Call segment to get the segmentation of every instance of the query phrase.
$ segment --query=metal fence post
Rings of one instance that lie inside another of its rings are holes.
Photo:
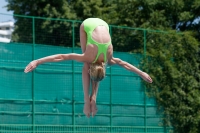
[[[113,118],[112,111],[113,113],[112,108],[112,67],[110,67],[110,132],[112,133],[112,116]],[[109,26],[110,30],[110,35],[112,38],[112,28],[113,27]]]
[[[73,126],[73,132],[75,132],[75,107],[74,92],[74,88],[75,90],[74,85],[74,61],[72,61],[72,110],[73,116],[72,120]],[[74,20],[72,23],[72,53],[74,53],[75,41],[75,37],[74,24]]]
[[[32,74],[32,121],[33,133],[35,133],[35,71],[33,71]],[[33,38],[32,42],[33,40],[33,44],[32,47],[33,45],[32,52],[32,60],[36,59],[35,58],[35,19],[36,18],[32,17],[32,40]]]
[[[147,113],[146,115],[147,111],[147,107],[146,103],[147,105],[146,100],[146,87],[144,84],[144,116],[145,114],[144,119],[145,133],[147,133]],[[144,32],[144,52],[143,55],[144,53],[144,58],[146,58],[146,30],[142,31]]]
[[[146,57],[146,30],[143,30],[144,34],[144,57]]]

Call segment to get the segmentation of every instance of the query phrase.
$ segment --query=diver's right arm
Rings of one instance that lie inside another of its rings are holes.
[[[35,60],[31,61],[26,67],[24,71],[26,73],[27,73],[33,70],[40,64],[42,64],[48,62],[57,62],[65,60],[74,60],[80,62],[85,62],[87,61],[85,55],[83,54],[78,54],[73,53],[69,54],[58,54],[49,56]]]

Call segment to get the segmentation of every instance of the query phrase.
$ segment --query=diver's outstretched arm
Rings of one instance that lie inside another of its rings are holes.
[[[26,73],[30,72],[36,68],[39,64],[42,64],[46,62],[57,62],[65,60],[75,60],[81,62],[87,61],[86,60],[86,59],[84,55],[85,54],[78,54],[73,53],[69,54],[59,54],[48,56],[46,56],[46,57],[31,61],[26,67],[24,71]]]
[[[144,72],[132,65],[127,62],[124,61],[118,58],[112,58],[109,63],[109,65],[112,65],[117,64],[123,67],[128,70],[137,74],[147,82],[152,83],[153,81],[150,76],[146,73]]]

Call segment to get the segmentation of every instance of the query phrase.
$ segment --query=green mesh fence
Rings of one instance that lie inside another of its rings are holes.
[[[32,17],[28,17],[15,15],[16,23],[11,42],[9,43],[0,43],[0,129],[0,133],[63,133],[106,133],[169,133],[172,129],[162,125],[162,114],[157,112],[156,101],[152,98],[148,98],[145,94],[145,89],[140,77],[117,66],[107,67],[106,78],[100,83],[97,101],[98,112],[94,118],[87,118],[83,113],[83,103],[82,74],[82,64],[74,61],[66,61],[54,63],[46,63],[39,66],[34,72],[26,74],[23,71],[25,67],[31,60],[54,54],[63,53],[81,53],[79,38],[79,27],[82,22],[70,20],[51,19]],[[124,52],[114,52],[114,56],[122,59],[138,67],[141,59],[145,54],[146,48],[146,30],[134,29],[124,27],[110,26],[110,31],[113,38],[113,45],[119,51],[123,47],[127,47],[127,49],[134,49],[138,54],[129,54]],[[0,14],[2,17],[5,14]],[[117,38],[120,34],[121,36]]]

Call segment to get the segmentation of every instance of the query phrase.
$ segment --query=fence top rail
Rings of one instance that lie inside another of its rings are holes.
[[[78,20],[73,20],[58,18],[50,18],[44,17],[32,16],[22,15],[14,14],[10,14],[0,13],[0,15],[5,15],[18,17],[31,18],[41,19],[50,20],[57,20],[71,22],[83,22]]]
[[[5,15],[19,17],[30,18],[34,19],[33,18],[39,19],[50,20],[57,20],[62,21],[75,23],[76,22],[80,23],[84,21],[78,20],[73,20],[61,18],[50,18],[44,17],[32,16],[22,15],[14,14],[10,14],[0,13],[0,15]],[[169,33],[169,32],[161,30],[156,30],[141,28],[137,28],[125,26],[110,25],[109,25],[112,29],[112,27],[116,28],[127,29],[134,30],[138,30],[152,32],[153,32],[168,33]],[[179,34],[182,32],[178,32]]]

